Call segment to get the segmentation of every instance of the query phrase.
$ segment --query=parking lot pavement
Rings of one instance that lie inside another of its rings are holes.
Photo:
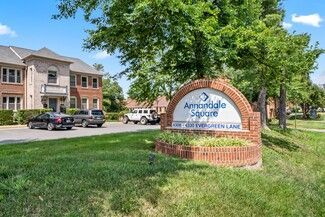
[[[92,127],[83,128],[81,127],[75,127],[70,130],[61,130],[49,131],[45,129],[28,129],[27,127],[23,128],[18,128],[0,129],[0,145],[25,142],[41,140],[47,140],[65,138],[70,138],[87,136],[107,134],[113,133],[124,132],[131,132],[147,130],[151,130],[160,129],[160,125],[143,125],[130,123],[128,124],[124,124],[117,122],[110,123],[106,123],[102,128]]]

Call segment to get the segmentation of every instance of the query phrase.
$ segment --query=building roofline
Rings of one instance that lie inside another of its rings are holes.
[[[31,54],[23,58],[23,60],[26,60],[32,57],[44,58],[45,59],[53,60],[61,62],[64,62],[72,64],[73,62],[71,61],[54,58],[46,57],[39,55],[35,54]]]

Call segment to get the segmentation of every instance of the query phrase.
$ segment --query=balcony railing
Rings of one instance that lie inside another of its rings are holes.
[[[67,86],[63,86],[51,85],[44,84],[42,85],[41,86],[41,93],[45,95],[55,95],[66,96],[68,93],[68,88]]]

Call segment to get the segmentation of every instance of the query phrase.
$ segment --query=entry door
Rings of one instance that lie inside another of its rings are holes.
[[[55,112],[57,112],[58,99],[56,98],[49,98],[49,108],[53,110]]]

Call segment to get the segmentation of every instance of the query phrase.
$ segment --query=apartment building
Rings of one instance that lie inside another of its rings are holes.
[[[137,102],[136,100],[129,98],[126,101],[126,106],[129,110],[145,108],[151,108],[156,110],[158,114],[165,113],[169,102],[166,97],[162,96],[159,96],[153,103],[141,102]]]
[[[67,108],[77,108],[81,109],[102,108],[102,73],[96,70],[91,66],[77,58],[68,57],[59,55],[47,48],[43,48],[39,50],[34,50],[12,46],[0,46],[0,109],[10,109],[14,110],[25,109],[29,109],[50,108],[54,111],[61,111]]]

